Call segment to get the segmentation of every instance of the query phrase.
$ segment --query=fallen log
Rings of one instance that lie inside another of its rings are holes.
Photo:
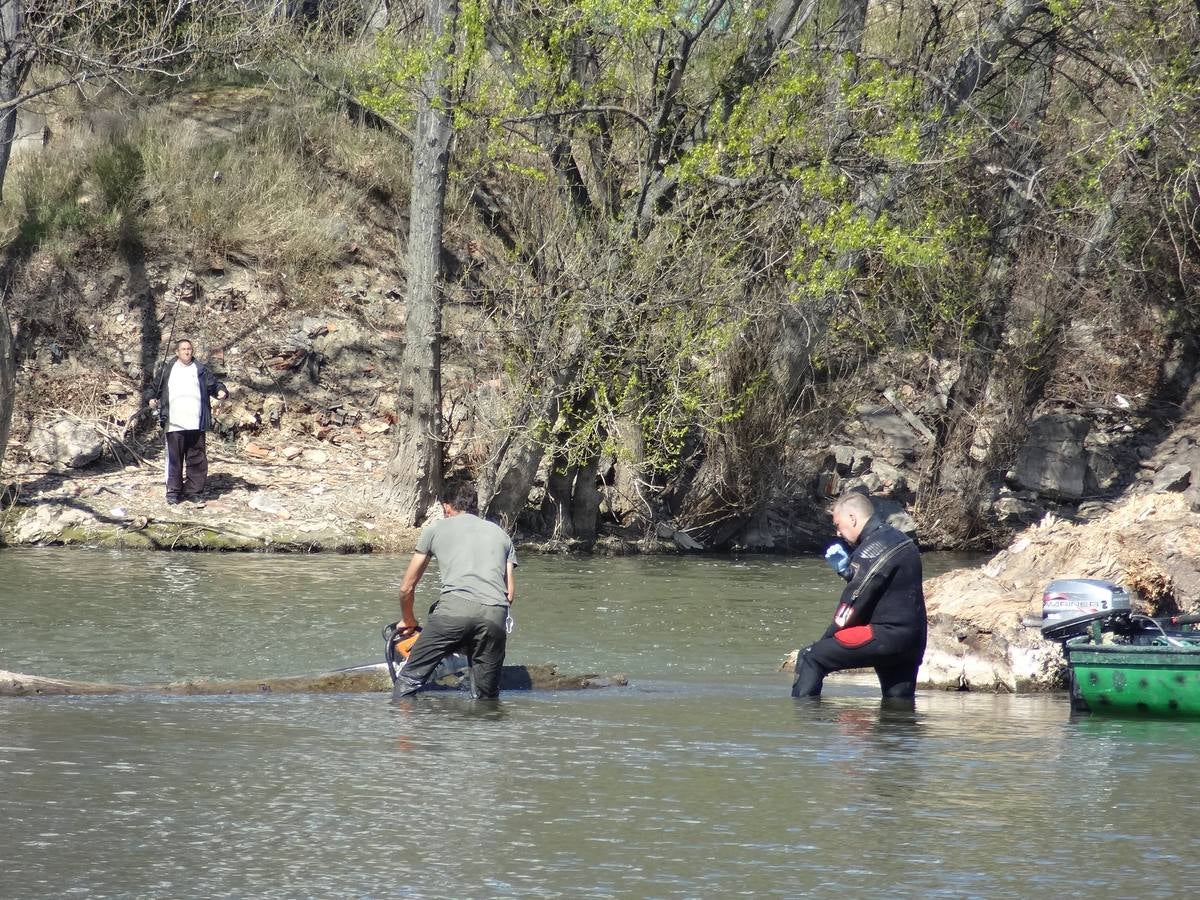
[[[24,697],[82,695],[157,694],[183,696],[312,693],[318,694],[390,692],[392,685],[385,666],[380,664],[318,674],[257,679],[220,680],[199,679],[165,683],[126,684],[63,680],[0,670],[0,697]],[[622,675],[574,674],[560,673],[554,665],[507,665],[502,668],[501,690],[577,690],[627,685],[627,679]],[[460,670],[439,680],[436,686],[445,689],[457,689],[466,674]]]

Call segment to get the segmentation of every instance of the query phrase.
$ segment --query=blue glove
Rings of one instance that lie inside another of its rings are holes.
[[[827,563],[837,574],[841,575],[845,573],[849,567],[849,555],[844,546],[840,543],[834,543],[825,551],[825,559]]]

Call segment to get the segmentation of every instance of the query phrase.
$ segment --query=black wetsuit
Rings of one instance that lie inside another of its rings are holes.
[[[911,697],[915,693],[916,677],[926,647],[927,624],[920,555],[915,543],[900,531],[872,515],[863,529],[843,577],[849,582],[843,592],[832,624],[820,640],[799,652],[792,696],[819,696],[825,676],[831,672],[854,668],[873,667],[877,673],[884,697]]]

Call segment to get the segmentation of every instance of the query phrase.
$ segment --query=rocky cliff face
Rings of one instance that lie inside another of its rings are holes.
[[[929,683],[948,688],[1017,690],[1049,689],[1061,686],[1065,667],[1058,647],[1043,640],[1038,629],[1021,625],[1024,618],[1040,618],[1042,590],[1049,581],[1064,577],[1099,578],[1121,583],[1133,593],[1136,611],[1157,616],[1196,611],[1200,602],[1200,391],[1194,388],[1180,405],[1177,423],[1140,461],[1132,482],[1121,498],[1092,508],[1090,518],[1049,515],[1019,534],[1011,545],[978,570],[957,570],[930,581],[926,587],[931,619],[931,639],[922,677]]]

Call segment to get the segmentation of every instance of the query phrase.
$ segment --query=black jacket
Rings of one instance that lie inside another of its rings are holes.
[[[842,628],[868,624],[907,634],[912,638],[919,638],[923,647],[927,628],[927,620],[923,590],[920,554],[913,540],[877,516],[872,516],[864,527],[857,545],[851,554],[848,568],[842,577],[849,582],[843,591],[834,619],[825,636],[830,637]]]
[[[197,368],[197,375],[201,390],[200,431],[208,431],[212,426],[211,399],[221,392],[227,393],[227,388],[222,382],[218,381],[209,368],[198,360],[193,359],[193,363]],[[160,368],[153,384],[147,392],[147,400],[151,397],[158,399],[158,416],[160,425],[165,429],[169,421],[169,379],[172,368],[179,360],[171,359]]]

